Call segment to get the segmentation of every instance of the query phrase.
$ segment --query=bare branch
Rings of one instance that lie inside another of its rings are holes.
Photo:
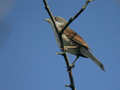
[[[47,0],[43,0],[45,7],[45,8],[49,15],[52,21],[56,31],[58,37],[61,45],[60,46],[62,52],[64,52],[64,47],[62,37],[61,33],[60,35],[57,28],[52,14],[48,7],[48,5],[46,1]],[[69,87],[73,90],[75,90],[75,86],[72,73],[72,68],[70,68],[70,64],[67,56],[65,52],[64,54],[61,55],[64,57],[66,64],[68,72],[70,83]]]
[[[49,8],[47,3],[46,0],[43,0],[45,8],[49,15],[52,21],[56,31],[57,35],[59,35],[59,33],[57,27],[55,23],[55,21],[53,17],[52,13]]]
[[[94,0],[87,0],[85,4],[86,5],[82,5],[84,6],[77,12],[79,13],[77,13],[72,17],[68,20],[68,22],[64,27],[61,32],[61,35],[64,31],[75,19],[85,10],[89,3],[93,1]]]

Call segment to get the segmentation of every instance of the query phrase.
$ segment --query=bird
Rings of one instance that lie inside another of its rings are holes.
[[[101,70],[105,71],[104,66],[92,53],[88,45],[83,38],[68,26],[64,31],[62,34],[63,45],[64,47],[64,51],[71,54],[76,56],[76,57],[72,64],[74,67],[75,62],[77,61],[79,57],[89,58],[90,59],[95,63],[98,65]],[[55,23],[59,33],[63,31],[62,30],[68,22],[63,18],[59,16],[53,16]],[[56,34],[55,28],[51,19],[52,18],[46,18],[45,21],[46,21],[51,25],[56,36],[56,39],[57,43],[60,43]]]

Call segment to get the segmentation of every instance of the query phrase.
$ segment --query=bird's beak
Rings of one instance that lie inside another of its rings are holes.
[[[45,19],[43,20],[47,22],[50,23],[50,19],[49,18],[47,18]]]

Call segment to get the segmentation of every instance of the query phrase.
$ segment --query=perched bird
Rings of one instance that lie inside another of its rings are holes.
[[[64,30],[64,31],[62,35],[63,43],[64,47],[64,51],[74,55],[76,56],[76,58],[73,62],[74,65],[77,60],[78,60],[79,56],[87,58],[89,58],[93,61],[104,71],[104,67],[102,63],[90,52],[90,49],[87,44],[80,35],[79,35],[71,29],[68,27]],[[58,32],[61,32],[63,28],[66,24],[67,22],[64,18],[56,16],[54,18],[57,29],[58,27]],[[46,21],[51,24],[51,25],[53,29],[54,33],[56,33],[55,30],[52,20],[49,18],[45,19],[45,21]],[[56,38],[57,42],[59,43],[57,36]]]

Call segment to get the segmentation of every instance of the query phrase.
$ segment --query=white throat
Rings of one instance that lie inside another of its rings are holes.
[[[57,33],[53,24],[54,23],[50,23],[52,27],[54,34],[55,35],[58,46],[60,47],[60,43],[58,42],[60,42],[58,37],[57,34]],[[58,32],[61,32],[62,28],[61,26],[63,26],[63,23],[55,22],[58,29]]]
[[[63,27],[61,26],[64,26],[64,23],[62,23],[55,21],[57,22],[55,22],[58,29],[58,32],[62,32],[61,31]],[[52,22],[51,24],[52,27],[55,31],[55,28]]]

